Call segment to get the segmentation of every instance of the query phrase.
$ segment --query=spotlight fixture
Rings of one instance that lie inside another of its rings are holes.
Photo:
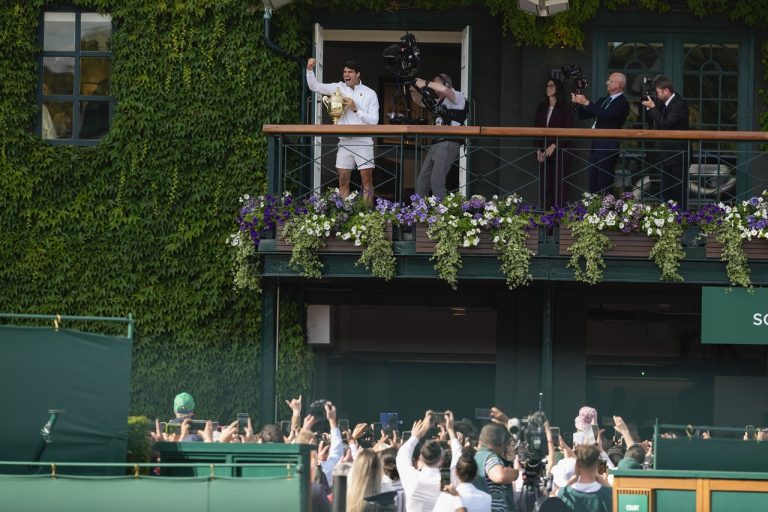
[[[294,0],[262,0],[265,10],[270,9],[268,10],[272,11],[276,10],[291,3]]]
[[[553,16],[569,9],[569,0],[518,0],[518,8],[528,13],[541,17]]]

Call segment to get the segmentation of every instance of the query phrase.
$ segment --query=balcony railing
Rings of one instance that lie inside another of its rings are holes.
[[[448,189],[465,195],[480,194],[484,196],[518,194],[527,202],[541,208],[576,200],[587,190],[589,172],[598,172],[590,159],[590,142],[599,139],[617,140],[620,144],[613,180],[613,193],[631,192],[636,198],[652,202],[666,200],[677,178],[665,175],[667,167],[663,163],[674,159],[681,162],[686,171],[683,178],[684,202],[693,209],[702,204],[721,201],[730,203],[758,195],[768,187],[768,159],[765,151],[768,133],[762,132],[615,130],[593,129],[561,129],[502,127],[443,127],[410,125],[346,126],[320,125],[265,125],[263,130],[269,139],[268,193],[279,194],[286,190],[301,196],[336,186],[335,154],[339,135],[373,137],[375,158],[374,178],[375,194],[393,200],[407,200],[412,192],[424,157],[436,138],[459,141],[462,149],[448,178]],[[553,142],[557,145],[556,157],[540,165],[535,153]],[[660,149],[659,143],[676,141],[679,149]],[[353,182],[359,187],[358,173],[353,172]],[[347,148],[355,153],[354,143]]]

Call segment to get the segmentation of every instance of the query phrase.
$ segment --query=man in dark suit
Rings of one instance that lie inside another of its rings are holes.
[[[624,94],[626,79],[625,75],[621,73],[612,73],[606,82],[607,96],[599,99],[595,103],[591,102],[582,94],[572,94],[572,100],[577,106],[577,114],[580,119],[596,118],[592,127],[599,129],[621,129],[628,115],[630,106]],[[619,156],[619,148],[620,144],[618,140],[594,139],[591,145],[592,149],[590,159],[588,191],[592,193],[611,193],[614,181],[614,169]]]
[[[647,97],[641,102],[646,109],[646,119],[651,129],[658,130],[689,130],[689,110],[686,102],[675,92],[671,80],[662,76],[655,81],[657,100]],[[687,189],[688,185],[686,159],[688,148],[687,141],[665,141],[658,144],[661,154],[659,160],[661,164],[661,195],[664,200],[674,200],[684,209],[687,205]]]

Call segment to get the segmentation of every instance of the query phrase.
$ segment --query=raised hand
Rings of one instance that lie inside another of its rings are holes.
[[[285,400],[285,403],[288,405],[294,415],[295,414],[300,415],[301,411],[302,403],[302,397],[300,394],[299,397],[291,400]]]
[[[493,422],[499,423],[505,426],[507,425],[509,419],[507,415],[502,411],[496,407],[491,407],[491,417]]]
[[[309,430],[311,430],[312,426],[316,423],[317,423],[318,419],[314,417],[314,416],[310,414],[305,417],[303,424],[303,428]]]
[[[355,441],[356,442],[363,434],[368,427],[368,424],[364,423],[358,423],[352,432],[351,436],[351,440]]]

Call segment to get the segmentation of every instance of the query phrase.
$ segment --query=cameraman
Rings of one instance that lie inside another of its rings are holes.
[[[442,73],[435,76],[431,81],[427,82],[419,78],[415,79],[415,87],[411,85],[411,97],[417,105],[429,108],[434,115],[434,125],[462,126],[465,122],[467,117],[466,100],[463,94],[452,87],[452,79],[446,74]],[[446,195],[446,178],[454,162],[458,159],[460,143],[454,140],[437,139],[432,144],[422,165],[417,181],[415,191],[420,197],[426,197],[431,189],[432,195],[444,199]],[[432,93],[437,97],[436,103],[430,105],[428,99],[434,100]]]
[[[687,103],[676,93],[670,79],[662,76],[655,81],[655,89],[658,103],[648,95],[641,101],[646,110],[646,118],[651,130],[689,130],[689,111]],[[688,143],[683,140],[658,142],[658,148],[662,154],[660,158],[662,170],[661,177],[661,195],[664,200],[675,200],[684,210],[687,205],[687,170],[685,164],[685,156],[688,150]]]
[[[355,61],[346,61],[343,70],[343,82],[325,84],[318,81],[313,71],[316,61],[313,57],[307,61],[306,80],[311,91],[331,96],[338,88],[344,98],[344,111],[338,121],[338,125],[377,125],[379,120],[379,105],[377,95],[373,90],[362,84],[360,80],[361,66]],[[360,171],[362,184],[362,194],[368,204],[372,204],[374,189],[373,180],[374,158],[372,137],[339,137],[336,165],[339,178],[339,192],[343,198],[349,197],[351,171],[356,167]]]

